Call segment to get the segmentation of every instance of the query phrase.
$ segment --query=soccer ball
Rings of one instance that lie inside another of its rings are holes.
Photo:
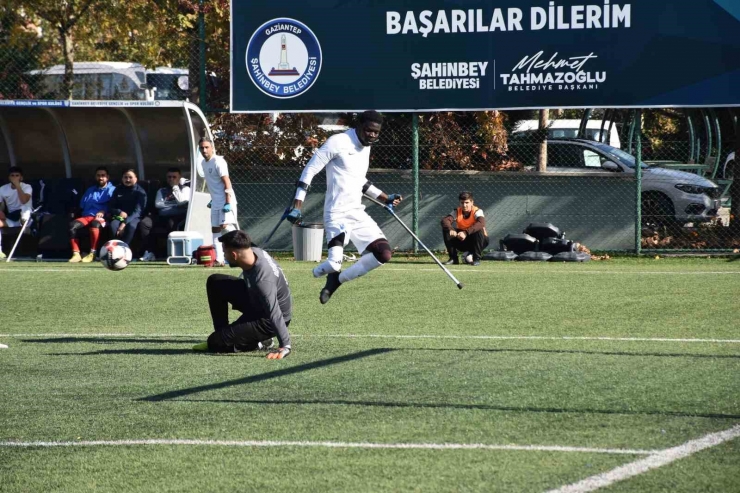
[[[464,252],[463,255],[463,259],[466,264],[472,264],[473,262],[473,257],[472,253],[468,252]]]
[[[108,269],[114,271],[118,271],[122,270],[128,266],[132,259],[132,252],[128,245],[124,242],[119,240],[110,240],[101,247],[99,257],[102,264]]]

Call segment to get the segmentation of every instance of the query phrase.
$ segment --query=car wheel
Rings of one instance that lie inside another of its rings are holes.
[[[670,198],[663,194],[658,192],[646,192],[642,194],[642,226],[657,228],[663,226],[671,226],[676,223],[674,206]]]

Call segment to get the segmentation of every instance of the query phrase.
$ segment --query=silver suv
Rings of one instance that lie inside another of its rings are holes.
[[[647,224],[663,224],[669,222],[678,222],[682,224],[690,222],[706,222],[717,217],[722,190],[714,182],[692,173],[649,166],[641,162],[642,174],[642,206],[643,222]],[[582,139],[548,140],[548,172],[584,172],[635,173],[635,157],[617,148],[598,142]]]

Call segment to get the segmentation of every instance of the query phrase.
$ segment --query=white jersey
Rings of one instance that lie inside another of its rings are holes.
[[[198,171],[199,176],[204,177],[206,181],[212,200],[212,209],[221,209],[226,202],[225,186],[221,177],[229,176],[228,167],[224,157],[215,155],[209,160],[202,159],[199,164]],[[231,203],[233,207],[237,203],[235,194],[232,194]]]
[[[324,218],[348,213],[357,209],[364,210],[362,203],[362,190],[367,180],[366,175],[369,168],[370,146],[363,146],[359,140],[353,128],[345,132],[331,136],[315,153],[304,169],[300,181],[309,185],[316,174],[326,167],[327,189],[324,208]]]
[[[13,212],[19,210],[32,210],[32,200],[30,199],[26,204],[22,204],[19,198],[17,189],[12,188],[12,184],[8,183],[0,187],[0,209],[2,209],[2,204],[5,203],[8,212]],[[32,186],[22,182],[21,187],[22,191],[28,195],[32,195]]]

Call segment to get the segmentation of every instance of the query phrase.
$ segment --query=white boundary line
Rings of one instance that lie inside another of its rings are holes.
[[[327,334],[321,335],[296,334],[295,337],[363,338],[377,338],[381,339],[385,338],[398,339],[455,339],[466,340],[470,339],[483,340],[517,340],[582,341],[601,341],[624,342],[676,342],[699,343],[740,343],[740,340],[730,339],[656,338],[623,337],[589,336],[500,336],[478,335],[395,335],[371,334]]]
[[[618,449],[580,447],[537,445],[510,445],[449,443],[380,443],[358,442],[304,441],[258,441],[254,440],[238,441],[177,439],[143,439],[139,440],[68,441],[41,441],[19,442],[10,441],[0,442],[0,447],[17,447],[21,448],[44,447],[79,447],[112,446],[180,445],[193,446],[248,447],[308,447],[374,449],[410,449],[433,450],[492,450],[584,453],[635,455],[652,455],[661,452],[660,450]]]
[[[602,270],[596,271],[580,270],[544,270],[538,271],[526,269],[518,270],[500,270],[476,269],[472,267],[468,269],[448,269],[452,272],[457,273],[490,274],[530,274],[535,272],[539,275],[560,275],[567,274],[600,275],[740,275],[740,270],[736,271],[606,271]],[[84,268],[36,268],[30,267],[25,269],[17,268],[0,268],[0,274],[7,273],[22,273],[26,274],[37,272],[80,273],[100,273],[107,272],[106,269]],[[439,269],[431,268],[384,268],[379,272],[439,272]],[[172,272],[185,268],[186,266],[169,268],[135,268],[135,272]],[[197,269],[192,269],[193,271],[208,274],[221,272],[219,270]],[[302,266],[291,266],[282,270],[293,270],[292,267],[304,267]],[[296,270],[305,270],[301,268]]]
[[[530,340],[553,341],[594,341],[617,342],[651,342],[684,343],[740,344],[740,339],[711,339],[689,338],[663,338],[629,337],[587,336],[520,336],[516,335],[508,336],[482,335],[413,335],[355,334],[291,334],[292,337],[319,338],[344,338],[399,339],[481,340]],[[144,339],[175,338],[202,338],[207,336],[206,331],[202,333],[192,334],[170,333],[151,334],[125,333],[50,333],[0,334],[0,337],[11,338],[67,338],[72,337],[87,338],[100,338],[104,337],[117,338],[135,337]]]
[[[642,459],[624,465],[607,472],[592,476],[581,481],[552,490],[547,493],[582,493],[589,492],[644,473],[650,470],[661,467],[705,449],[713,447],[740,436],[740,424],[720,432],[709,434],[697,439],[689,441],[681,445],[663,450]]]

